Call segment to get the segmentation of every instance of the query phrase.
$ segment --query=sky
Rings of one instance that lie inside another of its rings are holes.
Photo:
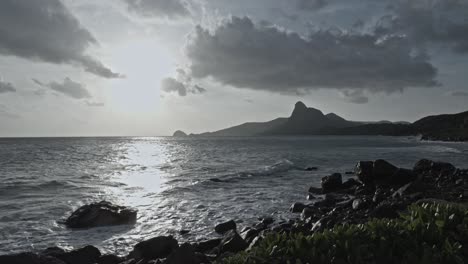
[[[177,129],[190,133],[212,131],[249,121],[265,121],[290,115],[296,100],[327,113],[333,112],[349,120],[366,121],[413,121],[428,115],[468,111],[468,0],[460,0],[212,0],[1,0],[0,8],[0,137],[57,136],[169,136]]]

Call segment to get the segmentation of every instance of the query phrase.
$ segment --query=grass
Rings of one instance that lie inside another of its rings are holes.
[[[280,263],[308,263],[312,264],[319,263],[420,263],[468,263],[468,210],[455,205],[439,204],[424,204],[422,205],[411,205],[406,213],[402,214],[399,219],[374,219],[364,224],[358,225],[345,225],[307,236],[302,234],[286,234],[270,233],[259,244],[248,252],[241,252],[220,262],[231,264],[250,263],[267,263],[271,264]]]

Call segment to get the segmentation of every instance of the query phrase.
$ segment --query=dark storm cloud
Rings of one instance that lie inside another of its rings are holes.
[[[12,92],[16,92],[16,90],[13,85],[14,84],[12,84],[8,82],[4,81],[0,78],[0,94],[3,93]]]
[[[95,59],[85,54],[86,49],[91,45],[96,45],[97,42],[90,32],[83,28],[78,21],[67,9],[61,1],[57,0],[43,0],[39,1],[19,0],[2,0],[0,3],[0,54],[16,56],[28,59],[58,64],[69,64],[81,66],[88,72],[107,78],[117,78],[122,76],[113,72]]]
[[[165,92],[171,93],[172,92],[178,93],[179,96],[185,96],[190,93],[191,94],[198,94],[205,93],[206,89],[201,87],[197,85],[192,86],[188,84],[185,84],[175,78],[169,77],[170,78],[166,78],[161,81],[161,90]]]
[[[438,84],[435,79],[437,71],[424,54],[414,54],[411,46],[402,37],[388,37],[380,39],[373,35],[359,34],[335,33],[327,31],[318,31],[305,38],[295,33],[287,32],[276,27],[263,27],[256,25],[248,18],[234,17],[211,32],[199,26],[196,29],[185,50],[190,62],[189,70],[193,78],[210,77],[218,82],[240,88],[247,88],[289,94],[300,94],[309,90],[322,88],[353,89],[362,89],[391,92],[409,87],[434,86]]]
[[[35,83],[42,87],[51,89],[55,91],[63,94],[69,97],[76,99],[87,99],[92,98],[91,94],[89,92],[83,84],[74,81],[67,77],[68,78],[65,78],[63,82],[55,82],[55,81],[48,83],[44,83],[36,79],[32,79]]]
[[[416,44],[422,44],[431,43],[448,45],[454,51],[458,53],[468,53],[468,1],[464,0],[435,0],[431,1],[423,0],[396,0],[390,2],[391,14],[384,17],[380,20],[379,25],[375,31],[379,34],[403,34]]]
[[[316,10],[322,8],[328,4],[328,0],[296,0],[297,2],[297,8],[301,10]]]
[[[369,102],[369,98],[363,94],[363,92],[358,90],[354,91],[348,91],[346,90],[342,92],[342,96],[344,97],[345,101],[352,103],[359,104],[365,104]]]
[[[159,17],[173,19],[189,16],[190,12],[185,1],[181,0],[123,0],[127,3],[129,10],[133,11],[144,16],[151,17]]]

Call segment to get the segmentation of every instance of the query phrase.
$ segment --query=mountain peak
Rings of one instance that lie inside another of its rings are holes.
[[[295,105],[295,109],[307,109],[307,107],[302,101],[298,101]]]

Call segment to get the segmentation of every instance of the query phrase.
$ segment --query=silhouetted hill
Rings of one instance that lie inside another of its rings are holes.
[[[468,140],[468,111],[463,113],[432,116],[425,117],[413,123],[405,122],[393,122],[388,121],[368,122],[359,122],[347,120],[334,113],[324,114],[318,109],[307,107],[303,102],[297,102],[291,115],[289,118],[279,118],[266,122],[251,122],[213,132],[209,132],[192,136],[257,136],[280,135],[376,135],[403,136],[422,135],[422,139],[433,140],[464,141]]]

